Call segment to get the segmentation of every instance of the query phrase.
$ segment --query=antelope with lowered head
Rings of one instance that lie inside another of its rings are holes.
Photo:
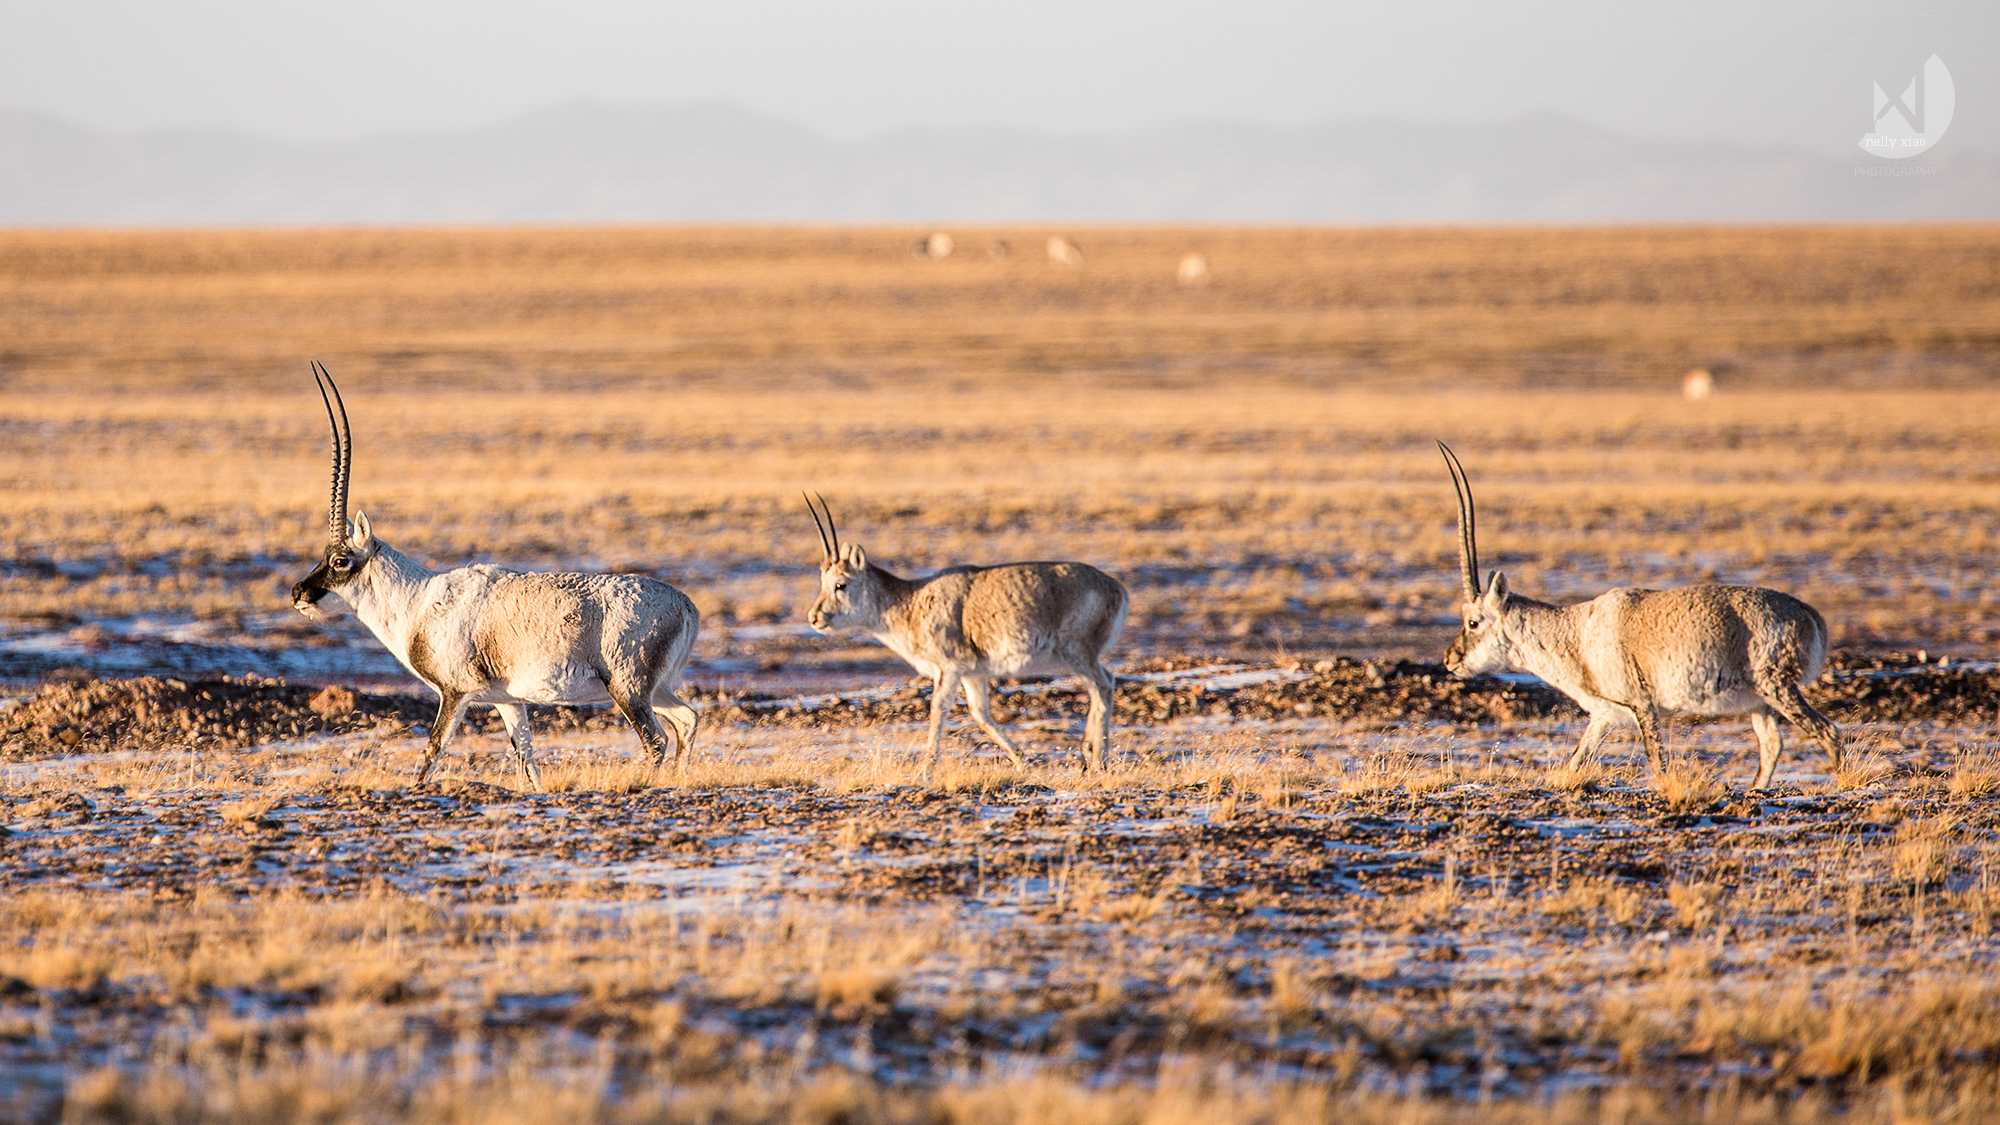
[[[1458,493],[1463,625],[1444,658],[1448,670],[1461,677],[1509,669],[1532,673],[1574,700],[1590,718],[1569,766],[1583,765],[1614,727],[1628,722],[1638,728],[1649,762],[1656,771],[1663,767],[1661,713],[1721,716],[1748,714],[1759,744],[1760,765],[1753,789],[1769,787],[1781,753],[1780,715],[1815,739],[1826,750],[1836,771],[1842,767],[1842,746],[1837,728],[1805,700],[1799,686],[1819,676],[1829,643],[1822,614],[1793,596],[1767,588],[1708,584],[1669,590],[1615,588],[1589,601],[1560,607],[1509,593],[1504,573],[1496,571],[1482,591],[1477,564],[1474,508],[1468,479],[1451,449],[1438,442]]]
[[[347,514],[352,442],[340,393],[322,366],[312,365],[334,434],[328,546],[320,563],[291,590],[294,607],[313,620],[327,619],[320,602],[337,594],[402,664],[439,694],[440,703],[417,782],[426,785],[470,704],[487,704],[499,711],[512,743],[521,784],[542,788],[533,757],[527,704],[614,704],[633,726],[657,768],[663,764],[668,743],[659,718],[671,725],[678,745],[677,766],[685,772],[699,715],[671,690],[689,660],[699,626],[699,613],[687,595],[669,585],[643,576],[519,572],[485,564],[433,572],[374,537],[366,513]]]
[[[1032,562],[952,567],[924,579],[906,580],[870,563],[860,545],[840,545],[834,520],[822,497],[813,513],[823,543],[819,595],[806,616],[815,631],[857,629],[874,637],[934,682],[924,776],[928,778],[938,759],[943,720],[961,683],[973,718],[1002,748],[1016,769],[1025,765],[1019,748],[990,716],[990,678],[1071,672],[1084,679],[1091,700],[1085,726],[1084,769],[1106,768],[1115,681],[1101,661],[1122,630],[1128,607],[1128,592],[1118,580],[1080,562]]]

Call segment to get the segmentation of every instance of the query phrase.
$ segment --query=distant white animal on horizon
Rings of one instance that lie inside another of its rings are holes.
[[[942,259],[950,256],[953,252],[955,245],[954,239],[949,233],[937,232],[930,235],[924,244],[927,256],[933,259]]]
[[[1205,255],[1198,253],[1190,253],[1181,260],[1177,273],[1179,283],[1184,286],[1196,286],[1204,284],[1209,276],[1209,264]]]
[[[677,766],[685,773],[699,717],[671,688],[688,663],[699,628],[699,613],[690,598],[670,585],[643,576],[564,573],[523,573],[485,564],[432,572],[375,537],[365,512],[347,518],[352,446],[344,406],[330,375],[316,362],[313,367],[334,434],[328,544],[320,563],[292,589],[292,605],[311,620],[328,619],[319,603],[330,594],[344,602],[399,661],[440,696],[417,784],[426,784],[470,705],[489,704],[499,712],[512,742],[521,783],[539,790],[542,784],[533,759],[528,704],[613,704],[635,728],[656,769],[663,764],[668,744],[659,719],[671,724],[678,745]]]
[[[1051,235],[1047,243],[1047,254],[1050,262],[1074,269],[1081,268],[1084,263],[1083,253],[1073,242],[1060,235]]]
[[[1576,702],[1590,718],[1569,767],[1582,766],[1613,728],[1626,722],[1638,727],[1650,765],[1657,771],[1665,765],[1659,718],[1663,712],[1716,716],[1748,714],[1759,744],[1760,764],[1753,789],[1770,785],[1782,750],[1780,715],[1822,744],[1836,773],[1843,767],[1842,746],[1837,728],[1805,699],[1799,686],[1819,676],[1829,644],[1826,622],[1814,608],[1788,594],[1760,587],[1702,585],[1669,590],[1615,588],[1587,602],[1561,607],[1510,594],[1503,572],[1496,571],[1482,592],[1477,564],[1474,508],[1468,479],[1451,449],[1438,442],[1458,492],[1463,626],[1444,657],[1447,668],[1460,678],[1511,669],[1532,673]]]
[[[1084,769],[1105,770],[1110,755],[1109,738],[1116,681],[1101,660],[1120,635],[1128,609],[1128,593],[1120,581],[1080,562],[1029,562],[982,566],[954,566],[924,579],[906,580],[870,563],[860,545],[840,545],[834,520],[822,497],[816,510],[807,498],[822,540],[820,593],[806,615],[813,629],[823,633],[852,628],[869,634],[934,681],[923,776],[928,779],[938,759],[944,718],[961,683],[973,719],[996,741],[1017,769],[1026,765],[1019,748],[990,715],[989,678],[1072,672],[1083,678],[1091,699],[1085,725]]]
[[[1714,393],[1715,385],[1711,372],[1705,369],[1693,369],[1686,374],[1682,382],[1682,395],[1689,400],[1700,400],[1708,398]]]

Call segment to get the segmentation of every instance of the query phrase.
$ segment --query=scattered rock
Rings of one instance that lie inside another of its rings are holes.
[[[356,711],[357,701],[355,692],[350,689],[336,685],[330,685],[321,691],[308,702],[308,708],[324,720],[330,721],[346,717]]]

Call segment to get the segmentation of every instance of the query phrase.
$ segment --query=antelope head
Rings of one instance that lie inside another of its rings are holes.
[[[378,546],[366,513],[356,513],[351,523],[348,516],[348,489],[351,467],[351,437],[344,408],[337,386],[317,361],[312,365],[332,430],[332,478],[328,530],[328,544],[321,562],[291,589],[293,606],[310,619],[325,620],[329,615],[318,605],[321,599],[359,578]]]
[[[842,628],[867,628],[879,622],[889,606],[889,600],[860,545],[840,545],[833,518],[823,498],[816,495],[806,499],[822,538],[823,553],[819,595],[807,614],[808,621],[815,630],[826,634]],[[818,508],[813,507],[813,498],[818,498]]]
[[[1505,616],[1510,598],[1504,573],[1493,572],[1490,582],[1482,592],[1476,553],[1475,511],[1468,480],[1454,453],[1441,442],[1437,443],[1451,473],[1458,498],[1462,592],[1462,627],[1445,655],[1445,666],[1456,676],[1467,677],[1508,668],[1512,663],[1512,644]]]

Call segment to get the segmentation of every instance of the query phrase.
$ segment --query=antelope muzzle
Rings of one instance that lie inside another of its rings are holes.
[[[308,612],[317,609],[319,601],[331,591],[327,583],[328,573],[327,565],[323,560],[309,574],[294,585],[291,590],[292,605],[301,612]]]

